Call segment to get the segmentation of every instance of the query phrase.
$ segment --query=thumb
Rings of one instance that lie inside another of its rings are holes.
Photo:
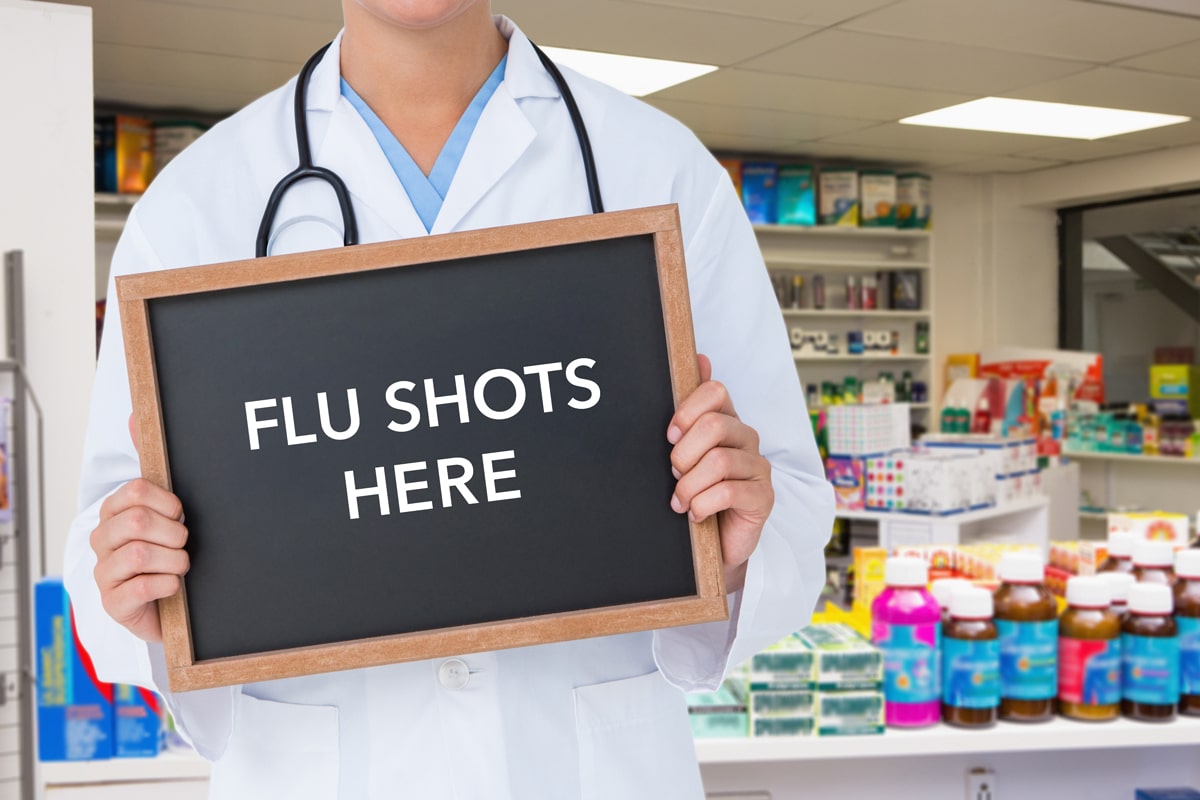
[[[700,382],[703,383],[710,381],[712,376],[712,365],[710,359],[705,355],[701,354],[697,354],[697,360],[700,377]]]

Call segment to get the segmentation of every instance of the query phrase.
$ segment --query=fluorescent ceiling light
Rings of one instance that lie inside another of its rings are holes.
[[[992,97],[988,97],[899,120],[906,124],[1077,139],[1092,140],[1189,121],[1190,117],[1087,106]]]
[[[553,47],[544,47],[545,52],[556,62],[567,66],[589,77],[606,83],[621,91],[636,97],[644,96],[687,81],[716,70],[716,66]]]

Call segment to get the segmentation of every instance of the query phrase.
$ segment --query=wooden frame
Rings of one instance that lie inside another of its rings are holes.
[[[148,312],[149,302],[158,298],[337,275],[647,234],[653,235],[673,395],[676,406],[700,384],[677,206],[671,205],[260,259],[123,276],[116,279],[143,478],[170,490],[171,486]],[[199,661],[194,658],[185,587],[159,603],[170,689],[184,691],[347,669],[728,619],[717,518],[690,524],[696,596],[614,606]]]

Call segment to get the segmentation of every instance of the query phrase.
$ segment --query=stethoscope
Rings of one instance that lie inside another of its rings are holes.
[[[335,193],[342,214],[345,246],[358,244],[357,222],[347,186],[338,174],[326,168],[314,165],[310,148],[306,111],[306,98],[311,74],[332,43],[321,48],[308,59],[298,76],[294,98],[294,117],[299,163],[298,167],[278,182],[269,197],[259,229],[256,244],[256,257],[266,257],[272,226],[282,200],[289,188],[301,181],[313,178],[327,183]],[[532,45],[543,65],[554,81],[567,107],[577,138],[583,161],[591,206],[593,213],[601,213],[603,208],[592,150],[585,126],[574,97],[559,69],[539,47]]]

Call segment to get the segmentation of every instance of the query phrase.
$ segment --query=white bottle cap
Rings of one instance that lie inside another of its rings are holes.
[[[1040,555],[1035,552],[1019,552],[1005,553],[1001,558],[999,564],[999,576],[1002,582],[1019,583],[1040,583],[1044,582],[1045,572],[1044,563]]]
[[[1170,568],[1174,560],[1173,548],[1169,543],[1165,542],[1141,540],[1135,543],[1133,554],[1133,562],[1135,566],[1145,566],[1165,568]]]
[[[964,588],[972,588],[973,584],[969,580],[958,578],[942,578],[931,582],[930,591],[942,609],[950,609],[953,596]]]
[[[891,587],[925,587],[928,580],[928,570],[926,562],[922,559],[917,557],[891,557],[885,561],[885,583]]]
[[[1178,576],[1190,579],[1200,579],[1200,549],[1187,549],[1177,551],[1175,571]]]
[[[1129,588],[1137,582],[1136,578],[1132,573],[1124,572],[1107,572],[1102,575],[1108,581],[1112,604],[1118,603],[1123,604],[1127,603]]]
[[[993,615],[993,595],[983,588],[968,586],[960,589],[954,593],[951,600],[950,611],[951,617],[961,619],[990,619]]]
[[[1067,601],[1070,606],[1084,608],[1108,608],[1111,602],[1111,593],[1109,584],[1106,579],[1096,576],[1076,576],[1068,579],[1066,593]]]
[[[1152,615],[1167,615],[1173,612],[1173,599],[1171,589],[1164,584],[1136,583],[1129,590],[1128,605],[1129,611],[1135,614]]]
[[[1135,537],[1133,533],[1129,531],[1117,531],[1109,534],[1107,545],[1108,554],[1113,557],[1126,558],[1130,558],[1133,552],[1135,541]]]

